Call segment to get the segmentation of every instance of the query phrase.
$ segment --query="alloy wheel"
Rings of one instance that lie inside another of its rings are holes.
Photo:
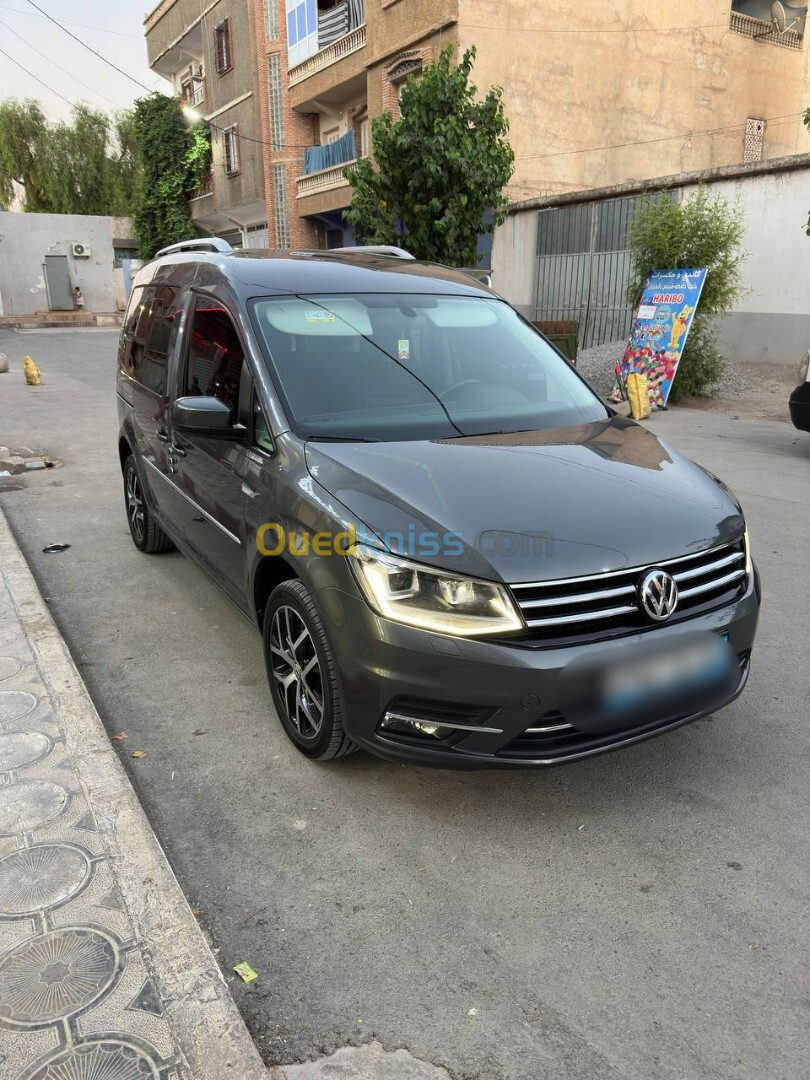
[[[145,511],[139,479],[134,469],[130,468],[127,472],[125,483],[125,490],[128,516],[133,535],[138,543],[142,543],[145,535]]]
[[[324,707],[324,695],[321,668],[312,638],[302,617],[296,609],[284,604],[273,613],[270,638],[271,669],[289,721],[303,739],[312,740],[319,735],[323,723]]]

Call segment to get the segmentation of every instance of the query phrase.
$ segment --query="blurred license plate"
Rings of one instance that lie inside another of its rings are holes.
[[[603,677],[602,695],[604,707],[612,711],[621,711],[637,704],[668,696],[673,693],[712,684],[725,672],[727,645],[719,638],[707,634],[705,638],[694,639],[682,645],[675,645],[667,651],[657,651],[647,656],[642,655],[637,659],[608,668]]]
[[[684,716],[712,708],[731,692],[736,668],[731,648],[725,636],[700,632],[679,634],[657,642],[641,642],[633,647],[606,652],[595,658],[576,661],[567,668],[560,680],[560,709],[575,726],[587,731],[608,731]]]

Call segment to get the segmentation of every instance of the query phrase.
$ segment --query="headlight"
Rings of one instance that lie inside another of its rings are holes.
[[[751,574],[752,564],[750,542],[748,529],[746,527],[744,534],[745,567],[746,578]]]
[[[390,555],[371,551],[365,547],[356,547],[348,553],[350,564],[367,601],[376,612],[391,620],[434,632],[462,636],[502,633],[524,629],[524,625],[505,587],[496,584],[455,575]]]

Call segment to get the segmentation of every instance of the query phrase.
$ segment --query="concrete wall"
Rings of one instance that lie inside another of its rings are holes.
[[[696,190],[699,181],[730,201],[738,201],[746,217],[746,233],[743,243],[748,256],[743,266],[743,294],[734,313],[725,320],[720,331],[723,348],[729,360],[798,362],[810,346],[810,290],[807,286],[807,271],[810,266],[810,240],[804,232],[810,201],[810,154],[772,164],[721,170],[688,177],[663,178],[647,189],[673,187],[683,199]],[[527,317],[535,318],[537,214],[543,208],[632,194],[639,190],[630,184],[568,196],[539,199],[523,207],[518,204],[495,233],[493,248],[494,287]]]
[[[725,354],[730,360],[799,362],[810,347],[810,288],[807,281],[810,268],[810,238],[804,233],[810,201],[810,171],[809,167],[801,170],[719,182],[711,187],[730,201],[738,200],[745,214],[747,226],[744,244],[749,254],[743,269],[744,294],[736,310],[723,324],[721,336]]]
[[[72,285],[80,286],[85,302],[85,311],[112,312],[118,310],[113,271],[114,256],[113,241],[113,220],[119,236],[132,235],[131,224],[125,219],[113,219],[109,217],[2,212],[0,216],[0,315],[20,315],[49,310],[43,265],[44,255],[67,255]],[[92,255],[88,258],[74,258],[70,252],[74,241],[91,245]]]
[[[461,48],[474,44],[479,48],[473,78],[482,90],[492,84],[502,85],[517,163],[508,194],[515,199],[587,189],[743,162],[746,118],[772,119],[765,132],[762,157],[766,159],[810,151],[810,135],[801,122],[801,111],[810,104],[810,31],[800,49],[743,35],[729,0],[679,0],[678,4],[631,0],[606,5],[603,0],[548,0],[530,4],[523,0],[459,0],[459,33]]]

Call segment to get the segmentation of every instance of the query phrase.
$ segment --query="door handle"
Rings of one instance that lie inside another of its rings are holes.
[[[165,443],[169,443],[169,436],[165,429],[157,429],[156,432],[157,438],[161,441]]]
[[[173,443],[170,448],[173,455],[177,457],[182,458],[186,456],[187,452],[184,448]]]
[[[254,499],[258,497],[260,493],[252,488],[248,485],[246,483],[242,483],[241,488],[243,494],[249,498]]]

